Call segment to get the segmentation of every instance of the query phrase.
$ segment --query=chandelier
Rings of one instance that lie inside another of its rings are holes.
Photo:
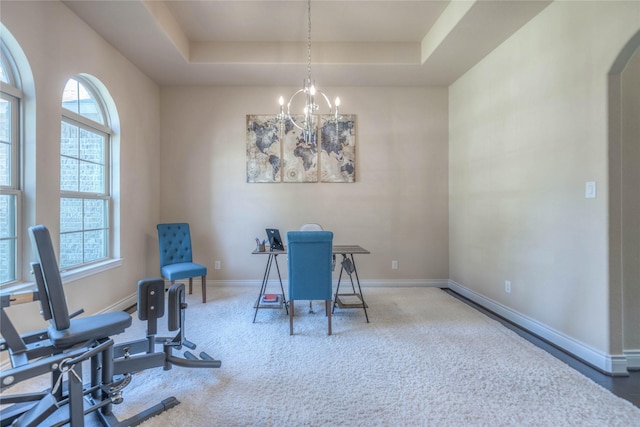
[[[292,94],[286,105],[286,114],[285,111],[285,100],[281,95],[279,99],[280,112],[276,118],[280,121],[289,120],[292,125],[301,130],[305,143],[309,144],[314,142],[314,129],[317,123],[320,107],[316,102],[317,99],[328,107],[328,114],[333,115],[332,119],[337,123],[340,117],[339,112],[340,101],[339,97],[335,97],[335,112],[329,98],[315,87],[315,81],[312,79],[311,68],[311,0],[308,0],[308,9],[307,58],[307,76],[303,83],[303,87]],[[296,105],[300,103],[304,97],[304,105],[301,111],[292,113],[292,104]],[[300,122],[296,121],[296,116],[301,117]]]

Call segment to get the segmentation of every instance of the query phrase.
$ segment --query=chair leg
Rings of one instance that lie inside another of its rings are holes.
[[[206,303],[206,276],[202,276],[202,302],[205,303]]]
[[[331,305],[332,300],[326,300],[325,303],[325,308],[328,320],[328,335],[332,335],[332,324]]]
[[[289,302],[290,306],[289,309],[290,331],[290,335],[293,335],[293,325],[294,305],[294,301],[290,299]]]
[[[189,278],[189,294],[192,294],[192,278]]]

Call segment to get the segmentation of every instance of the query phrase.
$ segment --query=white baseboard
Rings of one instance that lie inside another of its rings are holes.
[[[493,312],[526,330],[544,339],[562,349],[568,353],[584,361],[602,371],[614,376],[621,376],[628,375],[627,368],[628,358],[624,355],[612,355],[603,353],[518,312],[471,290],[451,280],[449,280],[449,288],[472,301]]]
[[[125,311],[131,307],[137,305],[137,295],[135,293],[115,303],[110,306],[105,308],[96,314],[104,313],[116,311]]]
[[[638,350],[626,350],[625,349],[624,354],[626,358],[627,365],[627,369],[632,370],[640,370],[640,349]]]
[[[406,279],[394,280],[384,279],[382,280],[359,280],[362,287],[430,287],[449,288],[449,279],[426,279],[418,280]],[[207,287],[225,287],[248,286],[254,287],[259,291],[261,284],[261,280],[207,280]],[[269,279],[267,286],[279,286],[278,279]],[[350,282],[348,278],[343,278],[340,286],[350,286]],[[285,288],[288,286],[288,281],[283,278],[282,283]],[[333,287],[337,286],[337,279],[333,279]]]

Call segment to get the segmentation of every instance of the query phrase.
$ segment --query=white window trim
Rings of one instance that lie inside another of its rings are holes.
[[[123,258],[110,258],[91,264],[85,265],[62,272],[61,271],[61,276],[63,284],[69,283],[89,277],[93,275],[119,267],[123,265]]]
[[[72,111],[62,108],[62,116],[67,119],[71,124],[78,125],[88,130],[98,130],[109,135],[112,135],[112,130],[108,127],[78,114]]]
[[[17,207],[16,211],[16,227],[17,231],[15,263],[16,276],[15,280],[0,284],[0,288],[3,290],[14,285],[22,282],[23,280],[21,270],[22,272],[22,242],[20,229],[22,231],[22,199],[23,191],[16,189],[4,189],[2,193],[7,194],[16,195],[16,203]]]
[[[13,68],[9,68],[9,77],[12,81],[8,84],[2,82],[1,92],[3,92],[2,98],[11,102],[11,130],[12,128],[11,143],[12,147],[11,154],[12,157],[10,161],[12,166],[11,175],[11,185],[2,187],[3,194],[16,195],[16,228],[17,234],[15,260],[14,258],[15,280],[0,284],[0,286],[3,290],[23,281],[22,272],[22,264],[23,260],[22,255],[23,241],[20,230],[22,230],[22,221],[24,213],[22,205],[23,190],[22,187],[22,166],[21,162],[22,150],[21,128],[23,115],[22,104],[22,93],[20,89],[14,86],[16,82]],[[8,63],[9,59],[8,54],[3,47],[2,52],[5,66],[13,67],[13,63]]]
[[[22,97],[22,91],[19,89],[13,86],[3,83],[1,83],[2,87],[1,90],[6,93],[16,98],[21,99]]]
[[[124,259],[120,258],[113,258],[92,264],[84,266],[68,272],[60,273],[63,285],[76,281],[87,278],[100,273],[108,271],[115,268],[121,267],[124,263]],[[36,283],[33,281],[23,281],[21,282],[13,282],[2,287],[2,293],[12,293],[36,290]]]
[[[106,137],[105,152],[105,183],[107,187],[105,193],[92,193],[65,191],[61,189],[60,198],[71,197],[86,199],[99,199],[107,201],[108,217],[108,226],[107,257],[93,262],[65,267],[61,272],[63,284],[81,279],[101,272],[122,265],[121,259],[115,257],[113,244],[114,234],[112,218],[113,212],[113,205],[111,175],[111,148],[113,131],[109,127],[63,107],[61,120],[92,132],[98,131],[104,133]],[[88,90],[93,91],[92,96],[96,95],[93,85],[85,79],[74,75],[73,79],[79,81]],[[108,116],[101,100],[96,98],[96,102],[104,119],[108,122]]]

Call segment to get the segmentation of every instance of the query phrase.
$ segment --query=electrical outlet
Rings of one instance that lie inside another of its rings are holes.
[[[392,263],[391,268],[394,269],[398,269],[398,261],[396,260],[392,260]]]
[[[596,188],[596,182],[594,181],[589,181],[585,183],[585,198],[596,198],[597,191]]]
[[[509,280],[505,280],[505,292],[507,293],[511,293],[511,282]]]
[[[214,267],[215,270],[220,270],[221,268],[221,261],[219,260],[215,260]]]

